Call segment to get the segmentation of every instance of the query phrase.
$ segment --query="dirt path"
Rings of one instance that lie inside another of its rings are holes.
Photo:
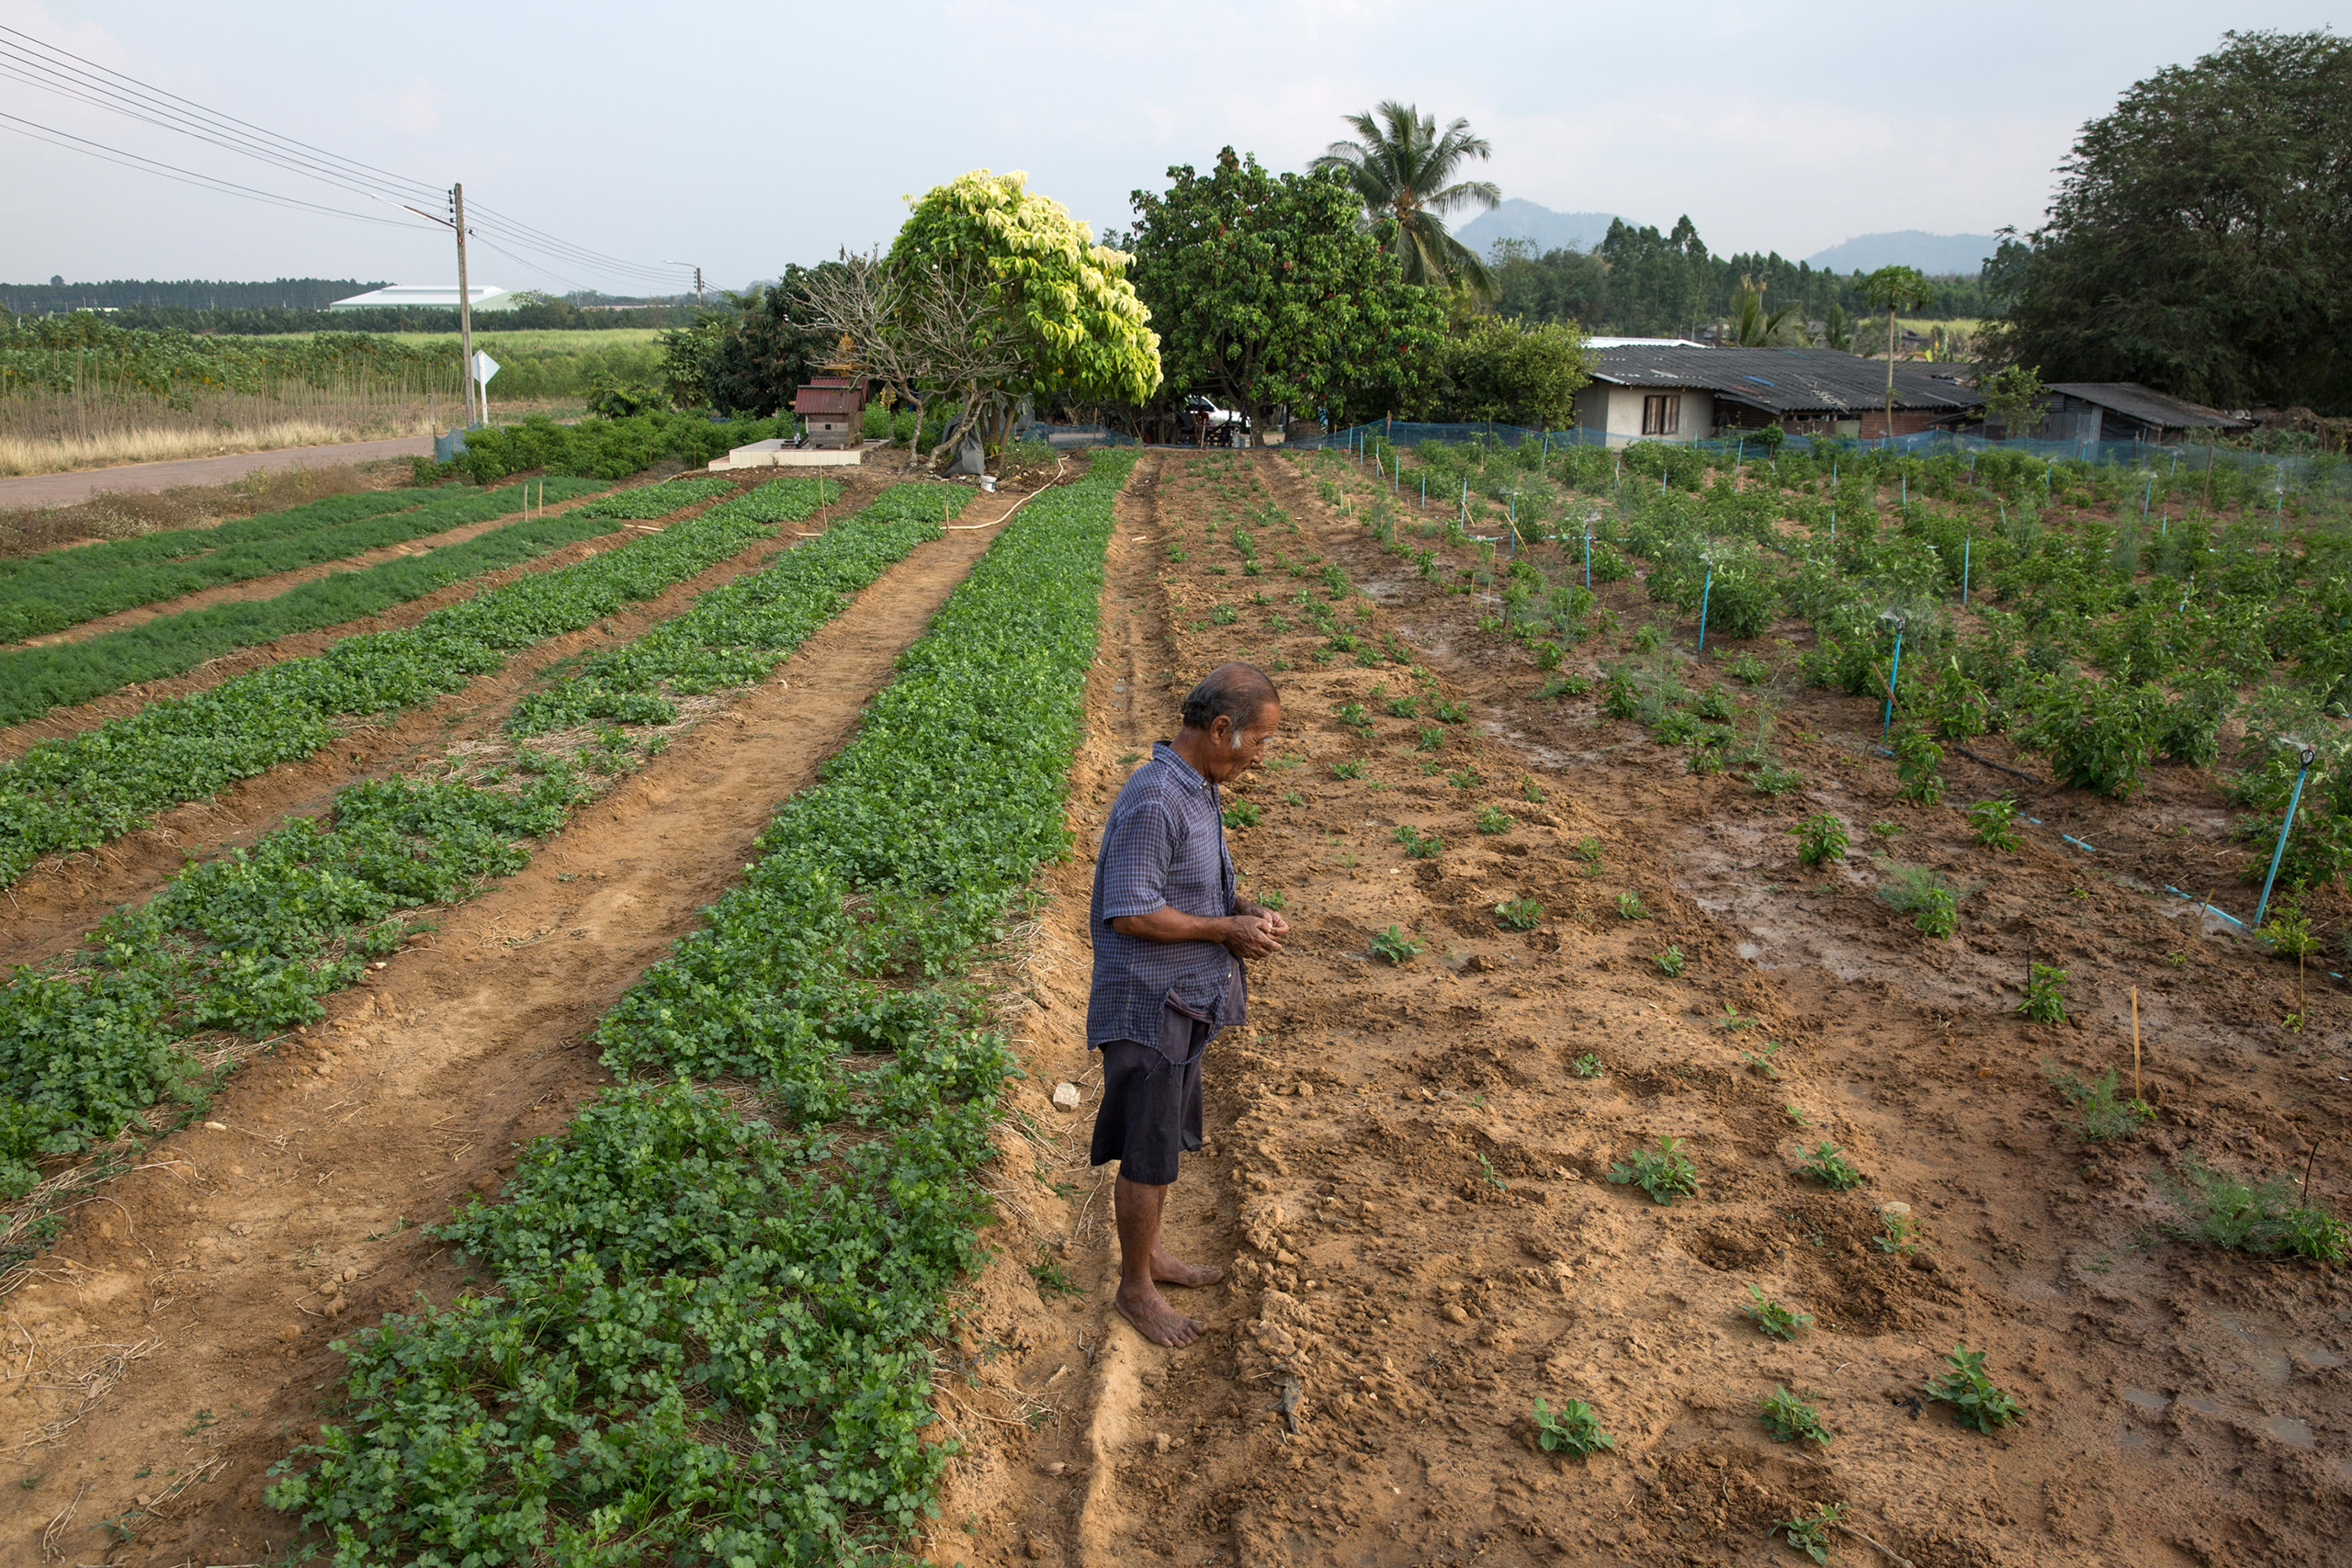
[[[104,1554],[97,1520],[128,1517],[138,1538],[117,1561],[254,1562],[289,1531],[259,1500],[264,1470],[314,1417],[320,1390],[342,1367],[326,1344],[335,1332],[405,1306],[418,1291],[445,1301],[465,1278],[442,1247],[419,1236],[469,1190],[492,1191],[521,1142],[555,1130],[604,1077],[582,1033],[736,875],[770,814],[853,732],[864,703],[994,536],[978,529],[948,534],[890,570],[781,668],[582,813],[520,874],[446,916],[437,932],[360,987],[330,999],[330,1019],[297,1044],[241,1070],[211,1105],[208,1122],[155,1145],[143,1168],[79,1211],[34,1283],[6,1302],[19,1347],[0,1409],[7,1443],[75,1408],[60,1387],[121,1346],[139,1352],[62,1442],[15,1456],[43,1481],[28,1495],[12,1486],[0,1562],[33,1564],[43,1524],[85,1486],[68,1551],[89,1562]],[[198,1472],[205,1478],[175,1501],[141,1503]]]
[[[228,603],[272,598],[300,583],[338,573],[356,570],[466,541],[496,529],[527,520],[528,513],[512,513],[302,568],[205,589],[113,613],[53,632],[23,639],[17,646],[39,646],[79,641],[163,617]],[[535,515],[552,518],[595,497],[585,496],[545,508]]]
[[[111,841],[94,853],[58,857],[38,863],[0,898],[0,963],[28,963],[78,941],[80,933],[119,904],[151,894],[199,846],[209,853],[249,844],[291,814],[322,810],[347,784],[402,772],[417,759],[501,718],[508,704],[553,663],[633,639],[651,626],[682,613],[700,593],[754,570],[799,535],[788,529],[783,537],[763,540],[652,599],[628,605],[596,626],[523,649],[502,669],[435,703],[348,730],[332,748],[244,780],[209,799],[191,802],[160,815],[153,826]],[[586,543],[336,631],[288,638],[252,651],[254,665],[322,649],[341,636],[422,617],[424,605],[614,546],[608,537]],[[812,532],[853,513],[886,485],[869,477],[857,482],[807,525]],[[213,671],[238,660],[223,660],[203,671],[201,684],[219,683]],[[700,514],[715,499],[671,519]]]
[[[433,437],[429,435],[266,450],[62,473],[0,478],[0,509],[70,505],[109,491],[156,491],[186,486],[230,482],[255,471],[275,472],[307,467],[391,460],[433,454]]]
[[[1532,660],[1471,624],[1494,604],[1410,581],[1277,458],[1241,463],[1227,495],[1192,484],[1195,460],[1168,458],[1112,552],[1102,669],[1073,816],[1079,855],[1053,876],[1020,1032],[1054,1146],[1008,1161],[1007,1263],[984,1279],[950,1416],[976,1443],[944,1506],[934,1561],[1216,1564],[1758,1563],[1803,1561],[1767,1531],[1823,1505],[1917,1565],[2325,1563],[2352,1492],[2352,1293],[2334,1273],[2177,1243],[2153,1172],[2185,1147],[2275,1169],[2299,1126],[2341,1130],[2341,1036],[2276,1049],[2259,1031],[2171,999],[2155,1123],[2138,1144],[2086,1145],[2063,1122],[2042,1064],[2089,1076],[2130,1046],[2102,1018],[2128,978],[2162,976],[2166,923],[2053,856],[2002,862],[1986,954],[1931,943],[1843,878],[1800,875],[1782,828],[1823,806],[1904,828],[1904,857],[1974,867],[1951,819],[1889,810],[1893,783],[1791,739],[1818,797],[1770,802],[1577,704],[1536,702]],[[1085,896],[1103,807],[1193,675],[1227,656],[1287,661],[1279,761],[1236,793],[1263,817],[1233,835],[1246,889],[1282,889],[1295,932],[1285,956],[1252,966],[1252,1032],[1212,1047],[1207,1143],[1170,1202],[1178,1249],[1233,1266],[1234,1285],[1184,1303],[1210,1330],[1190,1351],[1159,1351],[1106,1313],[1114,1259],[1083,1148],[1095,1088],[1082,1047]],[[1306,530],[1254,525],[1265,557],[1320,554],[1383,590],[1384,610],[1347,630],[1404,638],[1430,672],[1315,656],[1327,641],[1289,602],[1316,574],[1246,576],[1222,528],[1270,497]],[[1980,964],[2037,936],[2064,949],[2091,1007],[2085,1028],[2028,1024]],[[1983,1436],[1922,1393],[1955,1340],[1982,1350],[2024,1424]],[[1609,1175],[1662,1135],[1684,1139],[1700,1192],[1664,1207]],[[1582,1461],[1543,1451],[1530,1415],[1587,1400],[1616,1448]],[[1758,1411],[1778,1387],[1815,1407],[1831,1442],[1774,1441]],[[1791,1343],[1765,1337],[1741,1311],[1749,1285],[1815,1321]],[[1838,1191],[1800,1169],[1826,1141],[1864,1177]],[[1503,930],[1495,905],[1525,897],[1544,906],[1534,931]],[[1391,926],[1421,950],[1392,966],[1367,950]],[[1074,1114],[1044,1108],[1057,1077],[1085,1091]],[[1871,1546],[1833,1533],[1835,1562],[1873,1562]],[[1397,829],[1442,840],[1429,858],[1408,856]],[[1056,1269],[1088,1294],[1074,1305],[1052,1289]]]

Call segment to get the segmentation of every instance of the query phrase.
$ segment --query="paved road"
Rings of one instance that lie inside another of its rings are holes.
[[[157,491],[180,486],[226,483],[258,469],[274,472],[303,467],[317,467],[432,455],[433,437],[419,436],[243,453],[73,472],[0,479],[0,510],[72,504],[108,491]]]

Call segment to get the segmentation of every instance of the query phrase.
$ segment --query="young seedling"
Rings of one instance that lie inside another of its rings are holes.
[[[2021,838],[2013,826],[2018,815],[2018,804],[2008,796],[1978,801],[1967,808],[1973,841],[1981,846],[2002,852],[2015,851],[2021,845]]]
[[[1434,727],[1421,727],[1418,731],[1417,750],[1431,751],[1443,749],[1446,739],[1444,730]]]
[[[1444,848],[1442,837],[1434,834],[1424,835],[1408,824],[1396,829],[1394,836],[1402,844],[1408,858],[1435,858]]]
[[[1901,835],[1905,830],[1901,825],[1891,821],[1879,821],[1872,824],[1870,830],[1883,840],[1890,840],[1894,837]]]
[[[1485,782],[1475,769],[1446,770],[1446,776],[1450,784],[1458,789],[1470,789],[1477,786]]]
[[[1478,1153],[1476,1157],[1480,1168],[1482,1179],[1498,1190],[1509,1191],[1508,1185],[1497,1171],[1488,1157],[1483,1153]],[[1465,1102],[1474,1105],[1483,1104],[1484,1099],[1483,1095]]]
[[[1812,1513],[1775,1521],[1768,1534],[1779,1531],[1790,1544],[1804,1551],[1815,1563],[1826,1565],[1829,1561],[1830,1531],[1840,1528],[1846,1504],[1826,1504],[1817,1506]]]
[[[1906,1213],[1887,1211],[1882,1213],[1883,1234],[1873,1239],[1873,1245],[1883,1253],[1907,1258],[1913,1255],[1922,1243],[1918,1235],[1916,1219]]]
[[[1956,931],[1958,900],[1975,888],[1957,886],[1940,873],[1925,866],[1885,862],[1880,863],[1894,874],[1877,889],[1878,897],[1894,909],[1913,916],[1915,926],[1926,934],[1939,939],[1949,938]]]
[[[1736,1032],[1748,1029],[1759,1021],[1758,1018],[1740,1014],[1732,1004],[1725,1003],[1719,1021],[1726,1032]]]
[[[1849,1190],[1861,1184],[1865,1179],[1863,1173],[1847,1158],[1834,1144],[1825,1141],[1809,1152],[1809,1156],[1801,1167],[1804,1173],[1833,1190]]]
[[[1614,1449],[1615,1438],[1600,1427],[1591,1405],[1575,1399],[1566,1400],[1555,1415],[1545,1401],[1540,1398],[1534,1402],[1532,1416],[1540,1446],[1547,1452],[1561,1452],[1580,1456]]]
[[[1282,793],[1279,798],[1283,805],[1294,807],[1303,807],[1306,803],[1305,797],[1296,790],[1286,790]]]
[[[1335,777],[1344,780],[1357,779],[1363,776],[1365,764],[1361,759],[1348,759],[1332,763],[1332,772]]]
[[[1516,825],[1516,819],[1489,802],[1482,808],[1476,819],[1476,829],[1481,834],[1491,835],[1508,834]]]
[[[1800,770],[1769,764],[1758,769],[1750,777],[1750,785],[1754,792],[1775,797],[1792,793],[1804,785],[1806,777]]]
[[[1792,1340],[1800,1331],[1811,1326],[1815,1321],[1810,1314],[1792,1311],[1765,1296],[1754,1283],[1747,1286],[1749,1301],[1737,1309],[1752,1320],[1760,1332],[1769,1337],[1783,1340]]]
[[[2072,1128],[2083,1142],[2098,1142],[2135,1133],[2154,1115],[2154,1108],[2138,1100],[2124,1100],[2118,1098],[2119,1072],[2113,1068],[2087,1082],[2046,1062],[2042,1065],[2045,1078],[2077,1113]]]
[[[2052,1024],[2064,1022],[2067,1016],[2064,1004],[2064,987],[2068,971],[2030,961],[2027,997],[2015,1010],[2033,1021]]]
[[[1953,1405],[1956,1419],[1964,1427],[1988,1433],[2021,1420],[2023,1412],[2015,1401],[1993,1383],[1983,1371],[1986,1352],[1970,1350],[1961,1342],[1943,1357],[1949,1370],[1928,1382],[1925,1391],[1929,1398]]]
[[[1679,976],[1685,967],[1685,957],[1679,946],[1670,944],[1668,948],[1654,955],[1654,960],[1662,973],[1670,977]]]
[[[1812,1440],[1826,1448],[1833,1439],[1833,1435],[1821,1421],[1817,1410],[1781,1385],[1776,1385],[1775,1392],[1761,1402],[1760,1416],[1770,1436],[1777,1441]]]
[[[1809,815],[1787,831],[1799,838],[1798,857],[1803,865],[1816,866],[1827,862],[1843,860],[1850,842],[1842,820],[1826,812]]]
[[[1625,891],[1616,895],[1615,908],[1621,918],[1630,921],[1646,919],[1646,914],[1638,893],[1634,891]]]
[[[1418,717],[1419,699],[1408,694],[1389,700],[1385,705],[1386,711],[1393,716],[1408,719]]]
[[[1661,1134],[1655,1147],[1634,1151],[1629,1161],[1613,1165],[1607,1175],[1611,1183],[1636,1186],[1660,1206],[1670,1206],[1677,1196],[1696,1196],[1698,1190],[1694,1165],[1679,1151],[1684,1140]]]
[[[1571,1070],[1578,1078],[1590,1079],[1600,1077],[1604,1070],[1603,1065],[1596,1054],[1588,1053],[1578,1056],[1571,1064]]]
[[[2352,1230],[2323,1209],[2297,1200],[2295,1179],[2286,1171],[2264,1182],[2251,1182],[2234,1172],[2212,1167],[2193,1151],[2182,1157],[2177,1176],[2160,1175],[2159,1186],[2183,1214],[2183,1223],[2166,1227],[2176,1235],[2218,1247],[2267,1255],[2290,1254],[2319,1262],[2342,1263],[2352,1255]]]
[[[1521,798],[1531,803],[1539,804],[1544,803],[1546,798],[1545,794],[1530,774],[1523,774],[1519,787]]]
[[[2305,986],[2306,958],[2322,951],[2324,944],[2312,931],[2309,917],[2292,903],[2282,902],[2271,917],[2256,929],[2256,934],[2269,942],[2274,953],[2283,958],[2293,958],[2297,966],[2297,1010],[2287,1017],[2286,1027],[2300,1033],[2308,1016]]]
[[[1766,1078],[1776,1081],[1783,1076],[1773,1059],[1783,1047],[1778,1043],[1767,1041],[1762,1043],[1758,1050],[1740,1054],[1742,1063]]]
[[[1368,949],[1372,955],[1392,964],[1401,964],[1408,962],[1423,950],[1393,924],[1371,939]]]
[[[1925,734],[1914,732],[1899,737],[1894,745],[1897,776],[1902,782],[1900,795],[1905,799],[1926,805],[1937,804],[1942,796],[1946,782],[1934,771],[1942,759],[1943,749]]]
[[[1282,890],[1269,888],[1258,895],[1258,901],[1263,908],[1279,912],[1286,908],[1286,896]]]
[[[1441,700],[1435,706],[1435,715],[1443,724],[1460,724],[1465,722],[1469,716],[1467,708],[1459,703],[1448,700]]]
[[[1223,810],[1222,817],[1225,827],[1231,829],[1253,827],[1260,822],[1261,815],[1261,808],[1252,802],[1238,802]]]
[[[1502,926],[1511,931],[1523,931],[1535,929],[1544,918],[1544,906],[1534,898],[1520,897],[1498,903],[1493,909]]]
[[[1040,1244],[1041,1259],[1028,1269],[1036,1281],[1041,1295],[1062,1294],[1081,1296],[1086,1293],[1083,1288],[1071,1281],[1052,1254],[1049,1244]]]

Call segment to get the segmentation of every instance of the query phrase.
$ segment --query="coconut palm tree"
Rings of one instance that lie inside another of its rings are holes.
[[[1333,142],[1314,167],[1341,170],[1364,204],[1367,222],[1392,217],[1398,226],[1389,246],[1399,259],[1406,282],[1426,286],[1463,288],[1487,297],[1494,292],[1494,281],[1476,254],[1450,235],[1442,215],[1469,205],[1490,210],[1500,201],[1499,188],[1489,181],[1462,181],[1454,178],[1468,160],[1491,158],[1490,143],[1470,133],[1468,120],[1457,118],[1440,135],[1435,118],[1392,99],[1368,113],[1344,117],[1360,139]]]

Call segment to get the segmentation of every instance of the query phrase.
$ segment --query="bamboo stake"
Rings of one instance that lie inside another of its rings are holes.
[[[2144,1098],[2142,1092],[2142,1049],[2136,985],[2131,988],[2133,1053],[2133,1096],[2135,1102],[2143,1102]]]

